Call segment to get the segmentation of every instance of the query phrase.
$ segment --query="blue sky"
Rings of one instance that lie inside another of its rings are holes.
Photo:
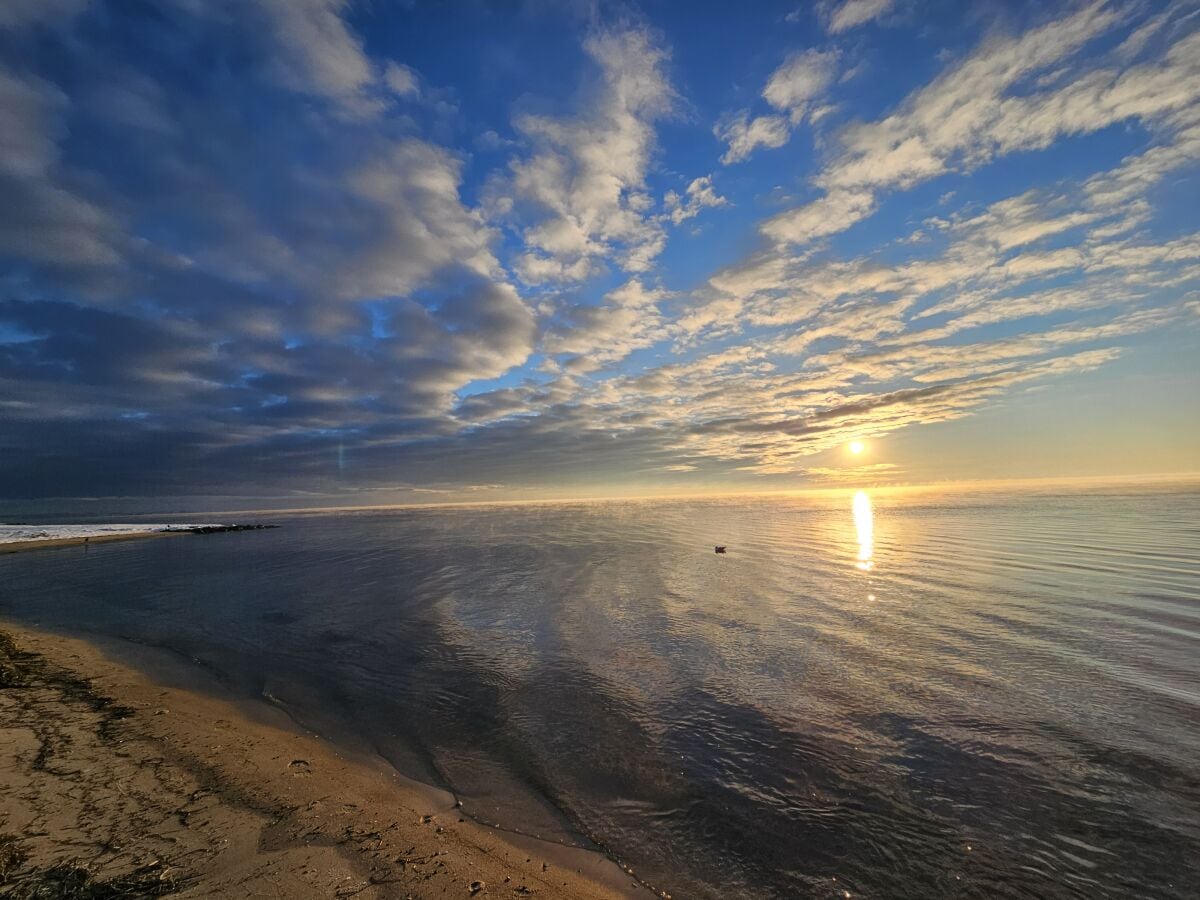
[[[1196,469],[1200,252],[1200,5],[1194,2],[979,3],[853,0],[806,3],[396,3],[341,0],[7,0],[0,16],[0,497],[278,497],[306,504],[791,488],[969,479],[1179,472]]]

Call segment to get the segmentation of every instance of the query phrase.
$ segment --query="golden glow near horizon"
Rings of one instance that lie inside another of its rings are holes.
[[[853,455],[861,455],[865,449],[865,443],[860,440],[855,440],[849,443],[848,448],[849,452]]]
[[[864,491],[858,491],[853,497],[853,513],[859,547],[856,567],[864,571],[870,571],[873,567],[873,513],[869,495]]]

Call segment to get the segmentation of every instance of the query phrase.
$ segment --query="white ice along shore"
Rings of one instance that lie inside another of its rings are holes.
[[[193,529],[207,527],[221,527],[213,524],[114,524],[24,525],[0,524],[0,544],[29,541],[71,539],[170,531],[189,531]]]

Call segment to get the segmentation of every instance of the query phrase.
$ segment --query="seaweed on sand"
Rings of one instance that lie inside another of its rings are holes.
[[[180,886],[169,870],[159,860],[128,873],[108,878],[101,878],[82,865],[62,864],[42,869],[21,870],[13,876],[6,875],[0,882],[0,898],[7,900],[139,900],[164,896],[176,892]]]
[[[28,686],[29,676],[22,655],[9,635],[0,631],[0,688]]]
[[[126,873],[102,877],[77,861],[61,861],[49,866],[27,866],[28,855],[19,838],[11,834],[0,834],[0,900],[138,900],[166,895],[179,891],[181,885],[172,868],[157,860]],[[103,741],[110,740],[116,723],[133,712],[98,692],[89,681],[50,665],[36,654],[21,650],[7,633],[0,632],[0,688],[18,691],[47,684],[57,688],[65,699],[83,703],[102,715],[97,727],[97,737]],[[52,743],[44,739],[33,766],[42,769],[52,752]]]
[[[13,835],[3,834],[0,838],[0,886],[4,885],[12,872],[19,868],[26,858],[26,854],[19,845],[18,841]]]
[[[99,734],[102,739],[108,739],[116,722],[132,714],[132,710],[116,703],[96,690],[89,679],[79,677],[48,664],[37,654],[21,650],[7,633],[0,631],[0,688],[28,687],[36,680],[52,685],[61,691],[65,699],[82,701],[95,711],[105,713]]]

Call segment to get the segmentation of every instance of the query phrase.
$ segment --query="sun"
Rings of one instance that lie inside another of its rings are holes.
[[[859,455],[863,453],[865,449],[865,445],[863,441],[856,440],[849,443],[848,448],[849,452],[854,455]]]

